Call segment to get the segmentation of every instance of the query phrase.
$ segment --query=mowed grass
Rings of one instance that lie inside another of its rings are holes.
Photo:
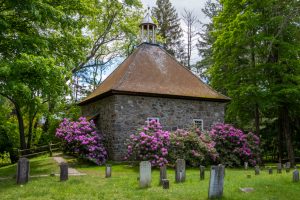
[[[79,164],[69,159],[71,165],[75,166],[79,171],[88,174],[85,176],[71,176],[67,182],[59,182],[59,177],[49,177],[31,178],[29,182],[25,186],[16,185],[15,180],[11,179],[0,180],[0,199],[34,199],[73,199],[114,199],[118,200],[127,199],[143,199],[156,200],[154,199],[165,200],[169,199],[176,200],[191,200],[196,199],[198,200],[207,199],[208,194],[209,174],[209,170],[206,171],[204,182],[199,180],[199,169],[187,168],[186,182],[178,184],[174,183],[174,169],[168,169],[168,178],[170,181],[170,190],[164,190],[158,185],[159,181],[159,170],[154,169],[152,172],[152,187],[144,189],[139,188],[137,179],[138,175],[138,167],[134,167],[127,165],[113,164],[112,173],[112,178],[104,178],[105,174],[105,166],[100,167],[83,164]],[[300,196],[300,183],[292,183],[292,171],[288,173],[277,174],[276,171],[270,176],[266,170],[262,170],[260,175],[255,176],[253,168],[247,171],[240,169],[226,169],[226,174],[224,184],[224,195],[223,199],[234,200],[240,200],[244,199],[251,200],[285,200],[298,200]],[[40,157],[31,160],[31,174],[49,174],[54,171],[58,173],[60,168],[48,157]],[[0,168],[0,177],[12,175],[16,166],[10,166],[8,167]],[[240,187],[251,187],[255,190],[250,193],[244,193],[239,190]],[[246,178],[249,173],[252,178]]]

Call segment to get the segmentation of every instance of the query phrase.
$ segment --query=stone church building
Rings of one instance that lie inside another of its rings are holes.
[[[144,125],[147,120],[154,119],[158,120],[165,130],[174,130],[194,125],[202,129],[209,129],[214,123],[224,122],[224,109],[225,105],[230,99],[214,90],[203,82],[189,70],[178,62],[160,46],[155,44],[155,32],[156,26],[148,13],[140,25],[141,29],[141,36],[143,43],[139,45],[131,55],[126,59],[89,95],[82,101],[79,104],[82,110],[82,115],[94,120],[97,126],[104,136],[105,144],[109,154],[109,158],[115,160],[122,160],[126,154],[127,150],[124,144],[131,134],[135,133],[137,129]]]

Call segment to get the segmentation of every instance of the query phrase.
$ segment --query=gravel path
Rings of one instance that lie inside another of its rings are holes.
[[[77,170],[73,168],[69,167],[68,170],[69,175],[75,175],[73,176],[80,175],[87,175],[83,173],[82,173]],[[57,155],[58,156],[54,156],[53,159],[59,164],[63,163],[64,161],[66,164],[66,160],[62,157]]]

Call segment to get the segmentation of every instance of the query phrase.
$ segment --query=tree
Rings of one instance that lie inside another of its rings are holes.
[[[152,12],[153,17],[157,20],[158,24],[158,33],[165,41],[163,45],[164,49],[166,49],[170,54],[174,56],[181,61],[184,62],[185,57],[182,50],[183,50],[182,41],[181,39],[183,35],[182,30],[180,26],[180,20],[177,13],[175,9],[172,5],[169,0],[157,0],[156,3],[156,7],[153,7]]]
[[[187,35],[187,66],[190,70],[191,68],[191,58],[192,50],[194,47],[194,43],[193,45],[196,35],[197,37],[197,31],[195,27],[195,26],[198,22],[198,20],[196,16],[194,15],[193,11],[188,10],[184,9],[184,13],[182,14],[183,20],[185,24],[187,27],[186,33]]]
[[[248,1],[226,0],[221,2],[222,9],[214,19],[214,29],[212,33],[215,38],[212,49],[213,51],[213,64],[210,69],[211,81],[212,85],[229,95],[232,99],[228,109],[229,118],[234,121],[237,120],[243,123],[254,121],[256,132],[259,133],[261,115],[270,119],[277,118],[279,123],[279,130],[278,134],[282,134],[284,137],[289,160],[294,164],[294,152],[292,138],[291,122],[294,121],[295,112],[299,114],[299,109],[294,112],[294,108],[299,108],[300,93],[299,82],[300,73],[299,52],[300,42],[299,33],[300,29],[299,12],[299,2],[295,1],[280,1],[278,0]]]
[[[94,6],[94,1],[88,0],[79,2],[74,0],[70,1],[45,1],[41,0],[37,1],[11,1],[5,0],[1,2],[0,19],[1,28],[0,33],[0,95],[6,98],[12,103],[18,122],[21,149],[30,148],[32,137],[32,131],[37,114],[42,110],[47,102],[57,101],[66,90],[66,80],[69,75],[69,71],[73,65],[83,58],[85,50],[89,43],[87,38],[82,32],[87,19],[81,16],[89,14]],[[24,121],[28,122],[27,126]]]
[[[217,16],[219,11],[221,10],[221,6],[218,1],[215,1],[209,0],[205,3],[205,7],[201,9],[202,13],[210,20],[206,23],[200,22],[201,26],[202,24],[200,31],[198,32],[199,36],[196,46],[198,50],[199,55],[201,58],[201,60],[197,62],[195,66],[199,72],[200,76],[204,79],[208,81],[209,81],[210,77],[209,76],[208,70],[213,64],[213,55],[212,46],[215,40],[215,38],[212,34],[213,29],[214,31],[213,17]]]

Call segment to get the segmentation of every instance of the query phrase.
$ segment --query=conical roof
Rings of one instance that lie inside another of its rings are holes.
[[[149,13],[147,13],[145,17],[143,19],[140,25],[140,26],[146,24],[151,24],[156,26],[151,17]]]
[[[178,62],[169,54],[158,45],[143,43],[114,71],[89,95],[78,105],[83,105],[109,95],[114,94],[128,94],[150,96],[158,96],[182,98],[187,98],[208,100],[215,101],[229,101],[229,98],[217,92],[203,82],[196,76]]]

